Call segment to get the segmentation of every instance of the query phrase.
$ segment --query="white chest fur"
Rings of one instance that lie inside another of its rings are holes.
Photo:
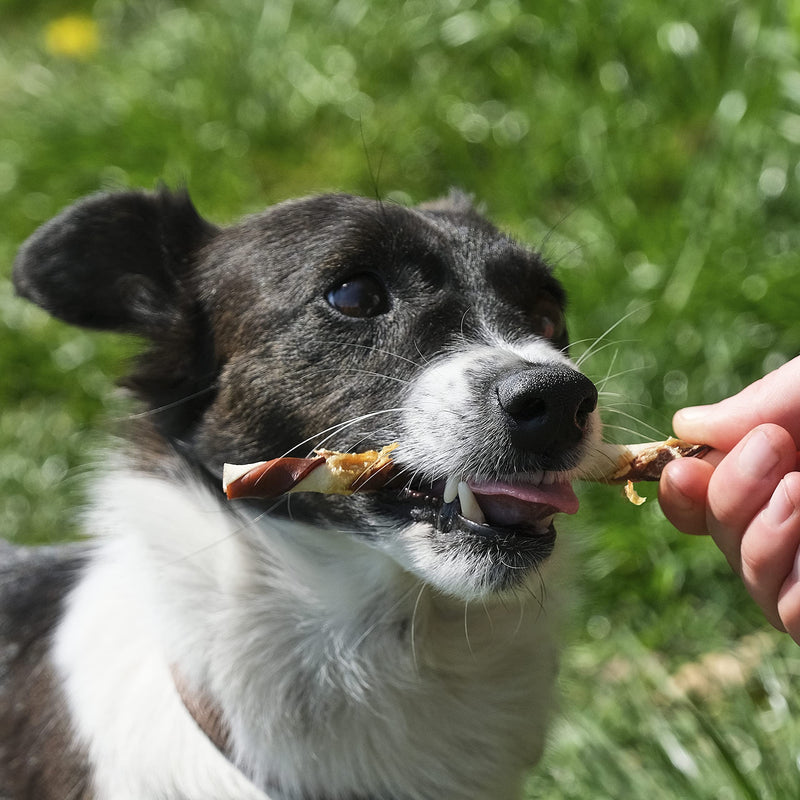
[[[465,800],[517,798],[524,771],[539,756],[549,711],[556,656],[551,629],[558,620],[553,558],[544,567],[548,606],[541,606],[539,575],[526,592],[499,602],[466,604],[435,593],[377,549],[343,534],[273,519],[251,520],[235,516],[197,485],[176,486],[149,477],[122,473],[101,490],[108,501],[91,516],[90,526],[99,539],[94,564],[71,598],[68,612],[58,632],[55,652],[79,735],[88,746],[95,768],[98,797],[116,800],[183,797],[205,800],[344,796]],[[211,692],[227,715],[237,769],[201,733],[180,701],[169,670],[175,665],[191,684]]]

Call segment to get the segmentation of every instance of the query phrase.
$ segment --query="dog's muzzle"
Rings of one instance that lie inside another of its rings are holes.
[[[425,381],[426,402],[413,424],[443,453],[450,444],[450,459],[442,458],[434,479],[418,479],[415,472],[391,504],[394,514],[429,523],[437,534],[463,533],[501,546],[536,540],[539,559],[548,556],[556,539],[552,519],[558,513],[574,514],[578,509],[578,499],[572,488],[571,477],[582,456],[593,426],[598,397],[595,384],[564,361],[520,362],[492,365],[484,350],[477,360],[477,367],[465,369],[460,383],[450,378],[437,388],[435,375]]]

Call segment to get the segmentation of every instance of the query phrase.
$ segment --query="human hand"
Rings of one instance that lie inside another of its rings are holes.
[[[800,448],[800,358],[796,358],[743,390],[738,394],[713,405],[682,409],[672,420],[677,437],[709,445],[714,449],[702,459],[677,460],[667,465],[659,484],[659,501],[667,518],[677,529],[694,534],[710,533],[732,567],[742,578],[749,593],[776,628],[787,631],[800,645],[800,476],[797,453]]]

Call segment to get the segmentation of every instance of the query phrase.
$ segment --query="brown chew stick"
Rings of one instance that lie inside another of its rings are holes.
[[[250,469],[233,479],[223,483],[228,499],[236,499],[246,497],[276,497],[289,491],[311,471],[325,462],[324,458],[300,458],[284,457],[245,466]]]
[[[390,455],[397,445],[393,444],[376,451],[349,454],[319,449],[313,458],[285,457],[243,465],[224,464],[223,488],[229,499],[246,498],[274,498],[290,492],[314,492],[345,495],[360,491],[371,491],[384,488],[397,472]],[[632,490],[633,481],[658,481],[666,464],[678,458],[702,456],[711,449],[707,446],[689,443],[671,438],[661,442],[620,445],[601,442],[595,448],[589,463],[584,465],[578,478],[590,481],[627,484],[627,496],[635,503],[637,497]]]
[[[706,445],[693,444],[674,438],[670,438],[663,442],[654,442],[631,445],[612,446],[620,449],[612,470],[598,479],[603,482],[616,483],[647,481],[658,481],[667,463],[680,458],[699,457],[706,454],[711,448]]]
[[[596,447],[589,463],[584,465],[580,476],[582,479],[606,483],[624,483],[624,495],[632,504],[639,505],[645,502],[645,498],[640,497],[634,487],[634,482],[643,481],[658,481],[667,463],[680,458],[701,457],[711,449],[708,445],[697,445],[673,438],[660,442],[651,442],[627,445],[618,445],[602,442]]]
[[[368,451],[361,453],[342,453],[320,449],[313,458],[294,458],[286,457],[244,465],[225,464],[223,470],[223,487],[228,499],[247,498],[271,499],[290,492],[318,492],[330,494],[351,494],[357,491],[369,491],[383,488],[396,472],[389,454],[397,445],[393,444],[376,451]]]

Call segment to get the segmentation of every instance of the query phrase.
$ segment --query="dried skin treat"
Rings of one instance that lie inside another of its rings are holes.
[[[385,487],[398,472],[389,454],[397,447],[396,443],[375,451],[353,453],[319,450],[313,458],[285,457],[243,465],[224,464],[223,488],[229,499],[246,498],[274,498],[290,492],[311,492],[346,495],[359,491],[374,491]],[[665,441],[625,445],[601,443],[596,447],[590,464],[584,467],[579,478],[596,482],[625,484],[625,494],[632,503],[639,505],[645,501],[635,491],[632,484],[637,481],[658,481],[665,465],[678,458],[703,456],[710,448],[705,445],[698,445],[671,438]]]
[[[634,505],[640,506],[647,500],[636,492],[633,482],[644,481],[658,481],[666,464],[678,458],[699,457],[708,452],[711,447],[686,442],[675,438],[670,438],[661,442],[652,442],[624,445],[619,445],[602,442],[595,448],[590,463],[582,468],[580,479],[605,483],[624,484],[623,495]]]
[[[314,458],[298,458],[286,457],[243,465],[225,464],[223,468],[223,489],[229,499],[246,498],[273,498],[291,492],[312,492],[348,495],[360,490],[376,490],[384,487],[395,472],[394,465],[389,454],[396,448],[397,444],[391,444],[378,451],[367,451],[360,453],[343,453],[318,449]]]
[[[607,483],[620,483],[644,481],[658,481],[666,464],[679,458],[698,457],[707,453],[711,449],[706,445],[693,444],[674,438],[670,438],[662,442],[653,442],[625,445],[602,443],[598,446],[591,465],[581,476],[583,479]]]
[[[632,481],[628,480],[625,485],[623,492],[626,498],[633,504],[638,506],[643,504],[647,498],[641,496],[637,493]]]

